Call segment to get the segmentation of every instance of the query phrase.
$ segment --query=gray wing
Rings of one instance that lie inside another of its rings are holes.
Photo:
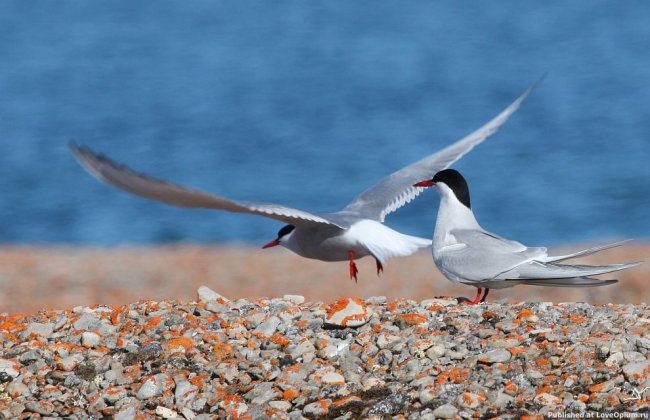
[[[113,162],[104,156],[95,153],[85,146],[79,147],[74,142],[70,142],[69,146],[72,153],[77,160],[91,175],[108,184],[133,194],[146,198],[179,207],[190,208],[200,208],[222,210],[233,212],[254,214],[278,220],[298,226],[321,225],[344,227],[325,218],[308,212],[274,204],[249,202],[230,200],[219,196],[198,191],[187,188],[161,180],[155,179],[143,174],[136,173],[127,167]]]
[[[505,239],[485,231],[465,229],[456,229],[449,231],[459,244],[450,246],[446,249],[441,250],[443,260],[442,263],[447,271],[453,272],[457,277],[467,282],[481,282],[495,279],[505,272],[535,259],[546,256],[546,248],[528,247],[518,242]]]
[[[531,86],[510,105],[498,115],[486,124],[457,142],[438,152],[424,158],[389,175],[351,201],[344,210],[358,213],[364,217],[383,222],[386,216],[411,201],[422,192],[425,188],[413,187],[414,183],[431,178],[438,172],[447,168],[499,129],[518,108],[535,87],[541,82],[542,78]]]

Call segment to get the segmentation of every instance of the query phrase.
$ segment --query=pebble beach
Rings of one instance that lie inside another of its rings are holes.
[[[543,418],[604,413],[648,418],[650,411],[650,308],[646,305],[535,302],[514,304],[495,302],[475,306],[459,305],[453,298],[435,298],[419,301],[383,297],[349,298],[330,303],[305,301],[303,296],[291,295],[275,298],[229,300],[206,287],[200,287],[195,302],[145,301],[119,306],[98,305],[0,316],[0,414],[7,418],[179,418],[192,419],[235,418],[341,419],[362,418]]]

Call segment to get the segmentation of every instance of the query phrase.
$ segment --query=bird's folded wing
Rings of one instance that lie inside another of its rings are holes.
[[[386,215],[398,209],[411,201],[422,192],[423,188],[413,187],[414,183],[431,178],[438,172],[447,168],[499,129],[518,108],[525,99],[542,79],[531,86],[510,105],[493,119],[478,129],[457,142],[438,152],[424,158],[389,175],[351,201],[344,210],[358,213],[366,218],[383,222]]]
[[[445,270],[455,274],[459,278],[468,282],[479,282],[492,280],[520,265],[546,255],[546,248],[529,248],[518,242],[504,239],[485,231],[465,229],[456,229],[449,232],[464,247],[453,245],[438,251],[441,255],[440,263],[444,265]]]
[[[74,142],[70,142],[69,146],[72,153],[81,165],[91,174],[98,179],[112,186],[142,197],[179,207],[190,208],[199,208],[223,210],[233,212],[254,214],[278,220],[298,226],[313,225],[328,225],[342,227],[326,218],[304,211],[274,204],[230,200],[219,196],[194,190],[178,185],[137,173],[125,166],[116,163],[104,156],[95,153],[85,146],[78,146]]]

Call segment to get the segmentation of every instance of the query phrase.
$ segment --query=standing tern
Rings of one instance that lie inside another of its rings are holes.
[[[303,257],[327,261],[349,261],[349,276],[356,281],[358,270],[354,260],[370,255],[376,260],[377,274],[383,271],[383,262],[392,257],[410,255],[419,249],[431,246],[431,240],[403,234],[391,229],[383,224],[386,216],[409,202],[422,192],[421,188],[414,187],[413,183],[448,167],[499,129],[516,110],[539,82],[530,87],[496,117],[475,131],[453,144],[389,175],[355,198],[341,211],[329,213],[314,213],[275,204],[237,201],[195,190],[137,173],[125,166],[113,162],[105,156],[95,153],[87,147],[70,142],[69,147],[75,158],[88,172],[99,180],[118,188],[139,196],[184,208],[205,208],[260,215],[288,223],[278,233],[277,238],[267,244],[263,248],[280,245]]]
[[[437,173],[433,178],[413,184],[417,187],[435,187],[441,198],[433,238],[433,260],[444,276],[451,281],[471,285],[478,288],[476,298],[472,301],[462,298],[469,303],[476,304],[485,301],[490,288],[506,288],[521,284],[542,286],[578,287],[601,286],[616,283],[618,280],[601,280],[588,277],[622,270],[637,266],[640,262],[621,264],[613,264],[596,266],[559,264],[563,260],[584,256],[622,245],[625,241],[599,246],[562,256],[549,256],[545,247],[528,247],[518,242],[506,239],[484,230],[478,223],[471,209],[468,185],[463,176],[455,169],[446,169]]]

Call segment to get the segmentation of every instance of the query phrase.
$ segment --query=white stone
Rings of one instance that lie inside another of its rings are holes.
[[[329,307],[327,312],[326,323],[330,325],[346,327],[357,327],[367,323],[370,317],[365,303],[361,300],[357,298],[347,298],[336,302]]]
[[[167,419],[177,417],[177,413],[173,410],[163,406],[157,406],[156,409],[156,414],[161,417]]]
[[[289,301],[297,305],[299,305],[305,302],[305,297],[301,295],[292,295],[288,294],[283,296],[284,299]]]
[[[280,318],[276,316],[272,316],[257,326],[253,331],[253,333],[257,333],[266,336],[271,336],[274,334],[281,322]]]
[[[489,364],[496,363],[504,363],[508,362],[511,358],[511,354],[508,350],[501,348],[497,349],[494,349],[481,354],[478,357],[479,361],[483,363]]]
[[[101,339],[101,337],[97,334],[93,332],[89,332],[87,331],[82,333],[81,338],[81,345],[87,348],[94,348],[99,346]]]
[[[433,410],[433,414],[436,418],[447,419],[451,419],[455,417],[458,411],[456,407],[450,404],[445,404]]]
[[[626,364],[623,368],[623,373],[625,377],[631,384],[635,385],[639,385],[645,381],[648,377],[650,373],[650,361],[642,361]]]
[[[142,400],[162,395],[164,388],[167,376],[166,374],[158,374],[148,378],[143,384],[142,384],[137,393],[136,396],[138,399]]]
[[[343,376],[335,372],[329,372],[322,377],[321,380],[323,383],[330,384],[340,383],[341,384],[345,383],[345,380]]]
[[[558,397],[548,393],[540,393],[542,394],[538,394],[534,399],[534,403],[544,405],[546,406],[551,405],[555,405],[559,404],[562,400]]]
[[[20,365],[10,360],[0,358],[0,372],[2,372],[7,374],[13,378],[17,377],[20,373]]]
[[[276,400],[278,401],[271,401],[268,403],[270,407],[274,409],[282,412],[286,412],[291,409],[292,405],[290,402],[281,400]]]
[[[198,290],[198,297],[199,301],[204,303],[215,302],[219,301],[221,299],[226,302],[229,302],[229,299],[228,299],[207,287],[208,286],[201,286]]]

